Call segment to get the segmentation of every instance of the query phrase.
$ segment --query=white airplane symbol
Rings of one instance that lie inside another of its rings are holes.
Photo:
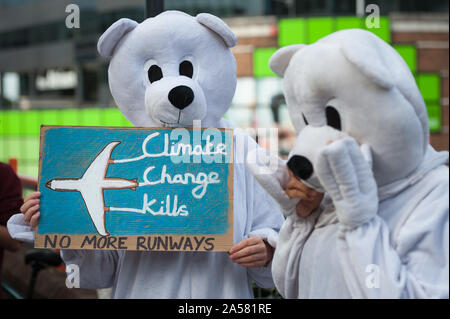
[[[131,180],[119,178],[106,178],[106,174],[108,167],[111,162],[110,157],[113,150],[120,142],[115,142],[108,143],[92,162],[80,179],[72,179],[68,178],[60,179],[53,179],[44,184],[49,188],[56,191],[76,191],[80,192],[92,221],[96,229],[101,236],[109,235],[106,229],[105,224],[105,212],[110,209],[105,206],[103,194],[103,190],[108,189],[130,189],[135,190],[138,185],[137,179]]]

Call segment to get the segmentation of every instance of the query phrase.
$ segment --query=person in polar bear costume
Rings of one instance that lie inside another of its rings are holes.
[[[236,37],[224,22],[215,16],[204,13],[195,17],[176,11],[168,11],[139,23],[128,19],[119,19],[99,38],[98,51],[103,57],[111,57],[109,68],[109,82],[112,95],[124,116],[135,126],[156,127],[192,127],[196,120],[201,121],[201,127],[230,128],[229,124],[222,117],[229,107],[236,88],[236,61],[230,49],[237,43]],[[100,288],[113,287],[113,298],[253,298],[252,281],[265,288],[273,287],[270,264],[280,228],[284,219],[276,204],[255,180],[245,165],[245,157],[248,151],[257,148],[255,141],[234,129],[234,241],[235,245],[228,253],[105,251],[63,250],[61,254],[66,265],[79,265],[80,288]],[[37,225],[39,193],[34,193],[26,199],[22,209],[23,214],[9,221],[8,230],[17,238],[32,240],[31,226]]]
[[[294,45],[281,48],[271,57],[270,66],[275,73],[284,78],[284,92],[292,121],[299,134],[287,162],[262,150],[255,150],[249,154],[248,165],[260,183],[278,202],[287,218],[281,230],[272,266],[275,285],[285,298],[449,298],[449,169],[444,165],[448,160],[448,152],[436,152],[428,142],[429,134],[427,114],[424,102],[408,66],[392,47],[368,31],[351,29],[336,32],[310,45]],[[287,195],[286,186],[290,181],[289,168],[293,176],[315,190],[326,193],[322,202],[306,216],[300,217],[296,210],[299,199]]]

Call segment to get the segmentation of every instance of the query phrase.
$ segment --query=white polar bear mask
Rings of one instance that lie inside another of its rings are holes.
[[[379,187],[406,177],[422,162],[428,143],[428,120],[424,102],[409,68],[397,52],[385,42],[370,32],[358,29],[351,29],[334,33],[310,45],[295,45],[282,48],[271,57],[270,66],[275,73],[284,78],[284,91],[290,115],[295,128],[300,132],[295,146],[290,155],[291,162],[289,166],[305,183],[321,191],[314,173],[315,155],[330,142],[348,136],[355,139],[363,148],[363,155],[372,162],[374,177]]]
[[[203,13],[194,17],[178,11],[167,11],[155,17],[147,19],[140,24],[124,17],[109,27],[98,41],[98,52],[105,57],[111,57],[108,73],[110,89],[114,99],[124,116],[134,125],[152,127],[158,126],[179,127],[193,126],[193,120],[201,120],[204,127],[217,126],[220,119],[230,106],[236,87],[236,61],[230,49],[237,43],[237,38],[222,20],[210,14]]]

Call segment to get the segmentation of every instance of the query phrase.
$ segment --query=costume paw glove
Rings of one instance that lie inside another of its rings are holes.
[[[378,208],[378,201],[377,186],[370,165],[364,157],[357,142],[353,138],[347,137],[346,138],[336,141],[327,146],[319,153],[316,165],[317,175],[322,185],[332,199],[336,210],[336,213],[340,223],[350,228],[357,227],[369,221],[376,215]]]

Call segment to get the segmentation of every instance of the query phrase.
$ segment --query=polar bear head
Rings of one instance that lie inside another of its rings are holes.
[[[294,173],[306,183],[320,190],[320,185],[314,173],[314,165],[318,152],[332,141],[348,136],[352,137],[361,145],[368,146],[375,180],[379,186],[386,185],[409,175],[422,162],[428,143],[428,120],[425,105],[414,79],[407,65],[401,57],[392,47],[370,32],[358,29],[351,29],[336,32],[310,45],[293,45],[282,48],[273,55],[269,63],[272,70],[278,75],[284,78],[284,91],[291,119],[299,134],[296,144],[290,155],[288,165]]]
[[[135,126],[156,126],[179,127],[192,126],[194,120],[202,120],[202,126],[215,126],[230,106],[236,87],[236,61],[230,49],[237,43],[236,37],[225,23],[215,16],[204,13],[194,17],[178,11],[167,11],[155,17],[147,19],[140,24],[124,17],[109,27],[98,41],[98,52],[105,57],[111,57],[108,73],[110,90],[114,99],[124,116]]]

